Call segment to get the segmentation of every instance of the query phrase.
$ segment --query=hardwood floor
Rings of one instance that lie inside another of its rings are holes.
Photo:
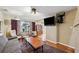
[[[34,52],[36,53],[66,53],[64,51],[57,49],[45,44],[44,46],[43,44],[43,52],[42,52],[42,48],[40,48]],[[25,49],[21,51],[24,53],[34,53],[32,48],[30,46],[28,46],[22,49]]]
[[[49,46],[51,45],[44,44],[43,47],[43,52],[42,52],[42,48],[39,48],[39,49],[35,51],[35,53],[64,53],[66,52],[59,49]],[[23,53],[34,53],[33,48],[27,43],[28,44],[23,44],[21,47]]]
[[[74,53],[75,51],[75,49],[70,47],[56,42],[46,41],[44,45],[43,46],[43,53]],[[27,43],[23,43],[22,41],[22,45],[21,48],[23,53],[33,53],[33,48]],[[40,48],[35,52],[42,53],[41,50],[41,48]]]
[[[47,40],[46,44],[57,49],[59,49],[68,53],[74,53],[75,51],[75,49],[66,45],[59,43],[48,41]]]

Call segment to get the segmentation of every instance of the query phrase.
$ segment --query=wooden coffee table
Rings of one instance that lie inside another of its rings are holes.
[[[34,52],[40,48],[42,48],[42,53],[43,51],[43,41],[38,37],[32,37],[29,39],[27,39],[27,41],[32,48],[33,48]]]

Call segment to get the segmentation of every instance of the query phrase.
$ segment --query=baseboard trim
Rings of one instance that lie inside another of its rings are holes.
[[[55,48],[59,49],[68,53],[74,53],[75,52],[75,48],[72,47],[65,44],[63,44],[61,43],[48,40],[47,39],[46,44],[47,44]]]
[[[52,47],[57,48],[56,46],[57,42],[52,41],[48,40],[47,39],[46,44]]]

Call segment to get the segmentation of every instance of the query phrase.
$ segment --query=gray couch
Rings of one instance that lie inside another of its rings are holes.
[[[5,37],[4,36],[0,36],[0,53],[21,53],[21,50],[20,45],[17,38],[15,39],[9,40]]]

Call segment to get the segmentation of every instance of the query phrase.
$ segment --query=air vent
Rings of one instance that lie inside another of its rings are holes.
[[[8,12],[8,10],[6,9],[4,9],[2,10]]]

